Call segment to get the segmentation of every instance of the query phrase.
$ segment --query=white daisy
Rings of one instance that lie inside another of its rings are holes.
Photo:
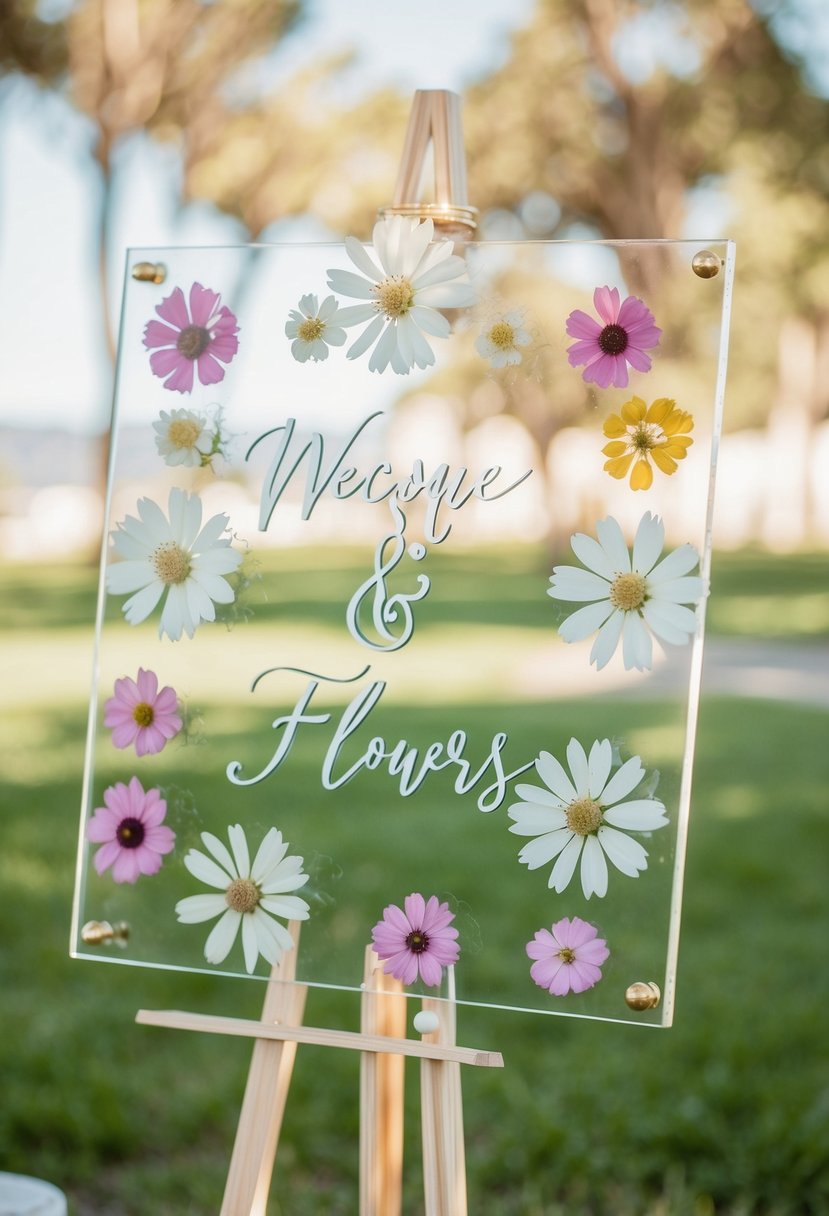
[[[220,964],[228,956],[241,925],[246,970],[250,974],[254,971],[259,954],[272,965],[279,962],[284,952],[293,948],[293,939],[288,931],[275,917],[291,920],[308,920],[310,906],[304,899],[288,893],[304,886],[310,876],[302,872],[303,857],[286,856],[288,845],[277,828],[271,828],[262,840],[252,864],[244,829],[238,824],[227,827],[232,854],[217,836],[207,832],[201,833],[201,840],[211,856],[191,848],[184,858],[184,865],[193,876],[221,893],[190,896],[179,901],[175,909],[179,922],[193,924],[221,917],[207,938],[204,952],[207,963]]]
[[[158,419],[153,425],[156,447],[166,463],[171,466],[200,467],[209,463],[214,450],[215,428],[202,416],[188,409],[175,409],[170,411],[161,411]]]
[[[328,356],[328,345],[342,346],[346,339],[345,330],[339,326],[339,311],[334,295],[329,295],[319,306],[316,294],[306,294],[299,299],[298,310],[291,310],[285,326],[286,337],[293,339],[291,350],[293,357],[302,363],[310,359],[323,362]]]
[[[231,547],[228,516],[221,514],[213,515],[202,528],[202,503],[198,496],[173,487],[169,495],[169,520],[157,503],[145,497],[138,502],[139,519],[128,515],[112,534],[114,552],[123,560],[107,568],[107,590],[113,594],[135,593],[122,606],[128,623],[135,625],[147,618],[166,593],[159,628],[159,637],[165,634],[177,641],[184,631],[191,638],[200,621],[214,621],[216,603],[227,604],[235,600],[234,590],[223,576],[235,571],[242,560],[242,554]]]
[[[475,342],[475,349],[483,357],[489,359],[492,367],[497,368],[520,363],[522,358],[519,348],[531,344],[531,336],[523,327],[523,317],[518,311],[510,311],[489,322]]]
[[[626,801],[646,775],[639,756],[629,758],[611,775],[614,754],[609,739],[593,742],[588,756],[577,740],[571,739],[566,752],[571,775],[549,752],[542,752],[535,761],[536,770],[547,788],[518,784],[515,792],[523,800],[508,807],[508,815],[514,822],[509,830],[518,835],[536,837],[519,852],[519,860],[534,870],[556,859],[547,885],[560,893],[566,889],[581,857],[581,883],[585,898],[606,896],[608,880],[607,858],[621,873],[634,878],[648,867],[645,848],[618,829],[649,832],[668,824],[663,803],[652,797],[641,797]]]
[[[346,252],[361,274],[332,268],[328,272],[328,286],[340,294],[367,302],[338,310],[338,323],[347,327],[365,322],[371,322],[346,353],[349,359],[357,359],[377,341],[368,368],[381,373],[389,364],[397,374],[407,374],[413,366],[425,368],[435,363],[435,356],[424,334],[446,339],[450,333],[450,323],[438,309],[465,307],[474,302],[474,292],[466,277],[466,263],[454,253],[452,240],[433,242],[434,226],[430,219],[422,221],[401,216],[391,216],[377,222],[373,231],[373,250],[379,264],[374,261],[362,243],[352,236],[345,239]]]
[[[555,567],[547,594],[558,600],[590,603],[567,617],[558,630],[565,642],[578,642],[598,630],[589,658],[600,670],[608,663],[622,637],[625,669],[647,670],[652,666],[652,641],[649,630],[666,644],[685,645],[696,632],[696,615],[686,604],[696,604],[707,592],[706,581],[697,576],[687,577],[700,560],[696,548],[687,542],[660,560],[664,539],[663,521],[647,512],[640,520],[630,554],[617,521],[611,517],[596,523],[598,540],[579,532],[571,538],[571,548],[587,569],[565,565]]]

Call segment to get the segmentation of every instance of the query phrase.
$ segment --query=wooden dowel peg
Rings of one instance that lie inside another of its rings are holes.
[[[360,1083],[360,1216],[401,1216],[402,1198],[404,1068],[405,1056],[363,1052],[361,1059]],[[361,1032],[365,1035],[382,1035],[401,1039],[406,1033],[406,1000],[401,982],[384,973],[382,963],[371,946],[365,950],[364,989],[361,999]]]
[[[279,1135],[296,1053],[296,1041],[256,1039],[221,1208],[221,1216],[265,1216]],[[289,929],[294,940],[294,949],[284,955],[280,963],[272,969],[272,980],[269,984],[263,1007],[262,1021],[290,1025],[301,1024],[307,989],[294,983],[301,922],[291,922]]]
[[[455,1062],[424,1059],[421,1063],[421,1108],[423,1153],[425,1216],[467,1216],[467,1197],[460,1066]],[[425,1040],[448,1046],[456,1042],[456,1017],[454,967],[448,970],[448,1000],[441,1001],[425,998],[422,1003],[422,1010],[438,1015],[439,1027],[432,1033],[424,1036]]]

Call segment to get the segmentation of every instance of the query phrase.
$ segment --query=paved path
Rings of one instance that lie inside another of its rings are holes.
[[[709,637],[705,644],[702,684],[703,695],[723,694],[781,700],[829,708],[829,645],[818,643],[795,643]],[[676,686],[676,665],[670,659],[657,667],[641,684],[640,691],[656,695],[671,690]]]
[[[706,639],[702,683],[702,696],[725,695],[787,701],[829,709],[829,642],[800,643],[717,637]],[[569,646],[556,641],[535,651],[511,673],[518,693],[534,698],[611,697],[670,697],[687,692],[690,654],[686,647],[671,648],[667,654],[655,643],[653,650],[653,670],[643,672],[625,671],[619,651],[600,673],[589,666],[590,641]]]

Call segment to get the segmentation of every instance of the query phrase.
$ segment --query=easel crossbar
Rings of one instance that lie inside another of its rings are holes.
[[[407,1039],[305,1026],[290,1026],[250,1020],[172,1010],[139,1010],[136,1016],[136,1023],[167,1028],[323,1046],[329,1046],[371,1053],[400,1055],[483,1067],[500,1068],[504,1066],[501,1053]]]

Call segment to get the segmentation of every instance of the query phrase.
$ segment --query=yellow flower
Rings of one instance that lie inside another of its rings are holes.
[[[633,397],[623,405],[619,415],[611,413],[603,425],[604,434],[611,440],[601,451],[609,458],[604,465],[604,470],[617,479],[624,479],[630,469],[630,485],[633,490],[646,490],[653,484],[651,461],[663,472],[669,475],[677,470],[679,460],[684,459],[693,440],[688,436],[694,425],[692,415],[677,408],[675,401],[668,398],[658,398],[648,407],[640,397]]]

